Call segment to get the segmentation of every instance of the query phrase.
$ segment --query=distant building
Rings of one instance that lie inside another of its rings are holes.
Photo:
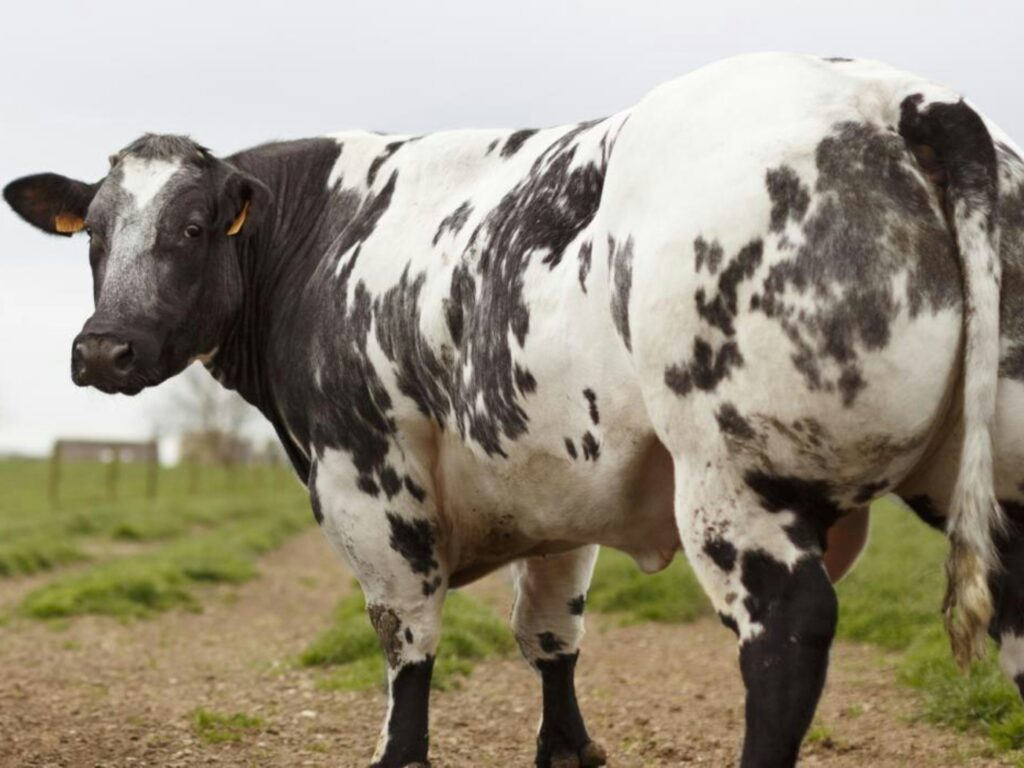
[[[59,506],[62,465],[72,463],[102,463],[108,466],[101,474],[105,477],[107,498],[113,500],[118,497],[120,464],[142,464],[147,466],[146,472],[145,493],[149,499],[156,496],[159,459],[159,446],[156,440],[140,442],[67,439],[58,439],[54,444],[50,465],[48,491],[51,504],[55,507]]]
[[[67,439],[58,439],[54,445],[53,458],[66,462],[94,462],[109,463],[115,461],[122,463],[159,463],[159,449],[156,441],[139,442]]]

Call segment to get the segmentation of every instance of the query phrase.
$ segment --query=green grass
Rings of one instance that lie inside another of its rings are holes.
[[[0,541],[0,578],[18,575],[29,575],[88,559],[88,555],[79,545],[60,535],[35,534],[24,536],[14,541]]]
[[[815,720],[805,737],[806,743],[819,744],[828,748],[833,748],[840,745],[835,736],[833,729],[823,722],[819,720]]]
[[[889,650],[905,650],[925,631],[941,630],[940,606],[945,587],[944,561],[948,545],[945,537],[922,524],[912,513],[895,502],[884,500],[873,505],[869,545],[854,571],[837,586],[840,603],[839,637],[871,643]]]
[[[680,554],[666,570],[652,575],[643,573],[629,556],[614,550],[602,549],[587,600],[588,609],[617,615],[623,623],[637,623],[646,621],[687,622],[712,611],[711,607],[694,575]]]
[[[297,514],[283,516],[256,508],[247,520],[229,523],[208,532],[174,541],[153,552],[118,558],[94,566],[82,572],[56,577],[44,586],[29,593],[21,602],[20,611],[34,618],[55,618],[86,614],[95,614],[122,617],[143,617],[175,607],[194,608],[198,606],[195,589],[197,583],[240,583],[256,575],[256,558],[277,546],[286,538],[305,527],[305,518]]]
[[[385,666],[376,635],[369,622],[362,596],[356,593],[341,601],[336,609],[333,624],[310,644],[299,658],[299,664],[309,667],[327,667],[332,671],[319,682],[324,689],[357,690],[381,685],[385,679]],[[469,674],[475,663],[485,658],[510,653],[515,645],[510,631],[491,609],[479,601],[463,593],[453,592],[447,596],[443,618],[443,630],[434,671],[433,687],[441,690],[457,687],[461,678]]]
[[[108,498],[105,478],[108,468],[99,464],[67,464],[62,468],[59,499],[55,505],[48,496],[49,463],[45,461],[13,460],[0,463],[0,577],[46,570],[89,557],[84,546],[90,539],[118,541],[164,541],[184,536],[197,528],[218,526],[229,520],[247,518],[254,504],[292,502],[302,498],[300,487],[286,469],[242,468],[230,471],[220,468],[202,468],[198,486],[194,489],[192,471],[182,467],[159,469],[156,499],[146,498],[144,466],[122,465],[116,499]]]
[[[237,742],[247,733],[260,729],[264,726],[264,722],[261,718],[240,713],[236,713],[229,715],[220,714],[203,708],[198,708],[189,713],[189,721],[193,731],[201,740],[207,743]]]
[[[116,499],[109,497],[106,479],[109,467],[97,464],[68,464],[62,468],[59,503],[53,504],[47,492],[50,467],[46,461],[15,460],[0,462],[0,578],[50,571],[55,573],[43,586],[27,594],[18,609],[25,616],[50,619],[84,614],[141,617],[176,607],[199,608],[197,585],[210,582],[239,583],[256,575],[256,559],[311,523],[307,498],[287,469],[202,468],[198,478],[190,468],[160,468],[155,499],[145,494],[145,467],[122,465]],[[72,564],[79,566],[64,573],[61,569]]]

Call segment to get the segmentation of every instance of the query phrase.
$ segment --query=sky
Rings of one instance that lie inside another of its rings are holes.
[[[880,59],[957,88],[1021,143],[1024,138],[1024,4],[1018,0],[805,2],[790,0],[716,0],[712,2],[607,0],[393,0],[386,2],[183,0],[161,4],[101,0],[91,3],[54,0],[44,3],[4,3],[0,10],[0,184],[29,173],[53,171],[93,182],[105,173],[108,155],[146,131],[187,133],[221,155],[258,143],[356,128],[417,133],[446,128],[546,126],[610,114],[629,106],[655,85],[718,59],[750,51],[779,50]],[[72,386],[69,371],[70,342],[92,310],[86,239],[49,237],[32,229],[0,203],[0,452],[47,453],[55,437],[143,438],[168,429],[167,407],[174,381],[136,397],[110,396]]]

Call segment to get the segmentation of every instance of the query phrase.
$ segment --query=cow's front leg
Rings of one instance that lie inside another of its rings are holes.
[[[309,485],[315,513],[326,536],[354,570],[365,595],[368,616],[377,634],[388,668],[389,706],[371,768],[424,768],[428,765],[428,713],[432,671],[441,627],[441,614],[448,578],[438,540],[436,509],[429,490],[404,460],[395,459],[397,466],[387,465],[378,478],[358,474],[343,454],[329,454],[313,463]]]
[[[516,594],[512,617],[513,629],[523,655],[541,677],[543,709],[537,744],[536,765],[540,768],[584,768],[605,765],[606,759],[603,749],[589,738],[576,697],[574,677],[580,642],[584,633],[584,610],[586,597],[598,550],[596,546],[582,548],[562,554],[519,560],[513,566]]]
[[[677,522],[689,561],[725,625],[739,636],[741,674],[746,688],[745,729],[741,768],[790,768],[796,764],[801,742],[812,720],[825,681],[830,649],[837,621],[837,600],[821,557],[828,525],[840,514],[821,483],[748,471],[738,478],[732,468],[696,461],[692,472],[682,471],[677,461]]]

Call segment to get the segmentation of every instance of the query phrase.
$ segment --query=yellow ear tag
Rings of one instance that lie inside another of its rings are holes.
[[[227,236],[234,236],[239,233],[246,219],[249,207],[249,201],[246,201],[241,211],[235,219],[227,232]]]
[[[54,229],[57,233],[64,234],[72,234],[84,230],[86,225],[83,218],[74,214],[68,213],[62,213],[55,216],[54,221]]]

